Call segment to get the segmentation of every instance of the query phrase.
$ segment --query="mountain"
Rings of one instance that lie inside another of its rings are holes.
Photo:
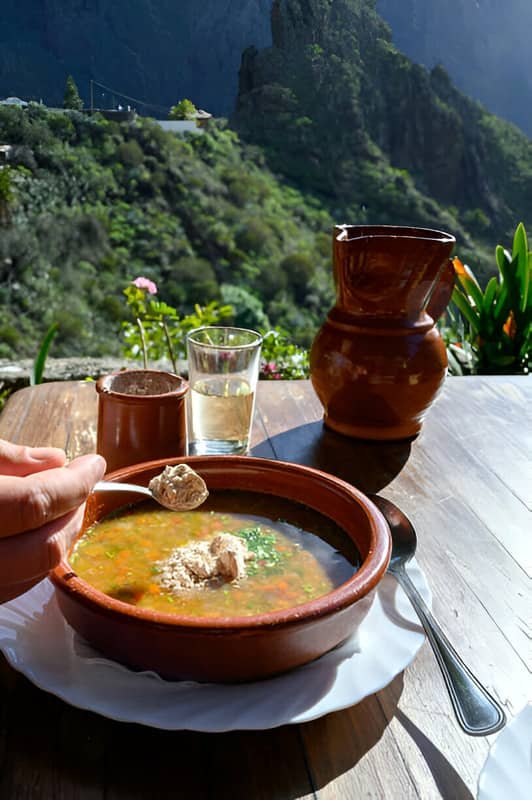
[[[457,233],[462,245],[471,247],[466,230],[490,245],[509,235],[519,219],[532,219],[532,142],[514,126],[497,119],[457,90],[442,66],[429,71],[409,60],[394,47],[389,27],[376,12],[374,0],[274,0],[272,14],[273,47],[260,50],[251,47],[243,54],[238,102],[233,122],[243,138],[265,147],[270,166],[306,191],[314,192],[328,207],[336,220],[414,224],[446,227]]]
[[[424,65],[430,69],[439,63],[443,64],[458,87],[471,97],[480,101],[492,112],[519,125],[528,135],[532,135],[532,49],[530,45],[530,33],[532,29],[532,2],[527,0],[425,0],[377,0],[377,9],[392,27],[394,45],[413,60]]]
[[[137,0],[133,3],[94,0],[2,0],[0,18],[0,97],[13,94],[28,99],[43,99],[49,105],[61,106],[66,77],[72,72],[87,105],[89,101],[89,80],[93,79],[122,93],[152,103],[153,107],[136,105],[141,113],[161,114],[183,97],[189,97],[197,105],[217,115],[229,112],[233,106],[237,88],[237,73],[242,50],[252,44],[261,47],[270,43],[269,17],[271,0],[181,0]],[[97,88],[94,103],[103,107],[112,107],[113,95]]]
[[[135,104],[141,113],[161,114],[182,97],[190,97],[196,104],[219,116],[232,113],[237,92],[237,72],[242,50],[253,45],[260,49],[271,45],[270,18],[272,0],[136,0],[132,4],[119,0],[2,0],[0,22],[0,97],[14,94],[29,99],[42,99],[50,105],[61,105],[66,77],[72,73],[87,104],[90,78],[153,106]],[[532,2],[528,0],[377,0],[377,9],[392,27],[394,44],[413,60],[430,68],[441,62],[461,90],[484,103],[489,110],[511,120],[532,134],[532,49],[529,44],[529,32],[532,28]],[[113,93],[96,88],[95,104],[110,108],[113,102]]]

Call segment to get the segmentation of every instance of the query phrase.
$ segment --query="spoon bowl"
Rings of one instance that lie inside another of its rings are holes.
[[[392,552],[388,571],[393,572],[394,567],[407,563],[414,557],[417,547],[417,538],[415,530],[411,522],[406,516],[395,504],[383,497],[376,495],[369,495],[371,499],[384,516],[390,528],[392,536]]]

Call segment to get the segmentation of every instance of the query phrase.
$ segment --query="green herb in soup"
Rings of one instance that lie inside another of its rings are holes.
[[[265,574],[279,573],[283,571],[283,564],[290,553],[288,548],[283,548],[280,544],[276,533],[268,533],[260,526],[255,526],[235,531],[236,535],[240,537],[246,542],[247,548],[253,556],[252,563],[247,566],[247,574],[251,576],[259,574],[261,572]]]
[[[309,509],[290,502],[247,492],[217,492],[199,510],[173,513],[148,502],[101,520],[85,533],[76,544],[70,557],[71,566],[79,576],[99,590],[115,598],[142,608],[183,615],[214,617],[246,616],[295,606],[327,593],[350,577],[356,569],[358,557],[350,540],[334,523]],[[197,567],[198,553],[212,562],[220,540],[237,552],[241,569],[234,572],[210,571]],[[178,571],[184,563],[192,580],[180,581]],[[187,553],[193,557],[189,564],[182,555]]]

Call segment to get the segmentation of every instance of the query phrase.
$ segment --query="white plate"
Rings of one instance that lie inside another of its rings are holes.
[[[478,789],[478,800],[529,800],[532,796],[532,703],[528,703],[519,713],[503,730],[497,738],[491,748],[479,778]]]
[[[269,680],[239,685],[204,684],[191,682],[169,682],[150,672],[136,672],[100,656],[67,625],[58,609],[52,585],[47,579],[22,596],[0,607],[0,648],[12,666],[37,685],[73,705],[117,720],[138,723],[163,729],[214,732],[249,729],[265,729],[291,723],[301,723],[353,705],[385,686],[411,662],[424,640],[424,635],[406,595],[393,578],[386,576],[377,589],[375,599],[356,636],[321,658],[294,671]],[[429,604],[430,593],[423,575],[416,563],[410,562],[409,573]]]

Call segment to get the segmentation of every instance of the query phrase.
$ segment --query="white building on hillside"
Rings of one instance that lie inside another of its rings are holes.
[[[0,105],[11,105],[21,107],[25,107],[29,105],[26,101],[14,96],[12,96],[0,101]]]
[[[193,119],[183,120],[156,120],[160,127],[167,131],[177,133],[189,132],[196,133],[202,133],[202,129],[205,125],[207,121],[213,118],[212,114],[202,109],[197,109]]]

